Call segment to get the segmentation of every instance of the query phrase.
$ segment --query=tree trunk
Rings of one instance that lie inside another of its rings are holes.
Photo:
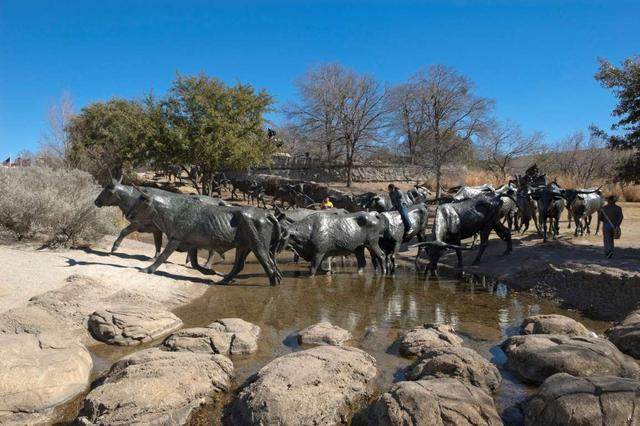
[[[438,167],[436,171],[436,196],[435,194],[436,199],[439,199],[441,195],[441,175],[442,175],[440,167]]]
[[[351,187],[352,181],[352,173],[353,161],[350,157],[347,161],[347,181],[346,185],[347,187]]]

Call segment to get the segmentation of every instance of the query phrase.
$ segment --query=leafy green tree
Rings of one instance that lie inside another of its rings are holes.
[[[71,117],[65,129],[68,137],[69,150],[67,154],[70,165],[89,172],[100,181],[104,181],[111,174],[117,175],[129,172],[144,161],[147,142],[149,135],[149,120],[144,107],[139,102],[116,98],[105,102],[94,102],[83,108],[78,115]]]
[[[149,97],[146,101],[148,114],[152,121],[153,137],[149,139],[148,156],[159,162],[180,164],[185,171],[192,166],[198,166],[201,174],[197,182],[194,178],[194,183],[199,193],[210,194],[217,173],[230,170],[239,171],[264,163],[275,149],[274,143],[266,136],[264,115],[269,111],[274,99],[263,91],[257,92],[252,86],[239,83],[234,86],[229,86],[217,79],[202,74],[195,76],[177,76],[167,96],[159,100]]]
[[[618,103],[612,112],[612,116],[620,118],[617,122],[611,126],[611,130],[619,133],[615,134],[608,134],[600,129],[592,128],[593,133],[598,136],[606,138],[611,149],[626,150],[633,150],[633,154],[620,164],[618,168],[618,179],[623,182],[640,183],[640,55],[626,59],[619,68],[604,60],[600,60],[600,68],[595,77],[600,83],[604,87],[612,90],[618,99]]]

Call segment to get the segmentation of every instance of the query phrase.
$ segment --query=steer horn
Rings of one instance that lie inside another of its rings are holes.
[[[410,247],[415,247],[428,246],[437,247],[446,249],[463,250],[472,250],[475,248],[474,246],[470,247],[463,246],[446,243],[437,240],[435,241],[420,242]]]

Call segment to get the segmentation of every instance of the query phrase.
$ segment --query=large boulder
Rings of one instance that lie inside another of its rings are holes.
[[[463,343],[462,339],[456,334],[454,328],[445,324],[425,324],[423,327],[415,328],[402,335],[399,341],[399,353],[405,356],[419,356],[424,352],[431,349],[441,347],[461,347]]]
[[[93,364],[91,355],[83,345],[74,342],[66,341],[55,335],[18,334],[20,335],[0,335],[0,424],[8,423],[19,424],[30,423],[34,418],[39,422],[45,422],[54,407],[70,400],[85,390],[89,385],[90,375]]]
[[[179,351],[202,352],[221,354],[230,354],[234,355],[254,353],[258,347],[257,343],[260,333],[260,327],[238,318],[225,318],[217,321],[205,327],[192,328],[180,330],[167,337],[163,343],[163,348],[172,351]]]
[[[520,329],[520,333],[524,335],[533,334],[561,334],[579,336],[591,336],[592,334],[584,325],[573,319],[562,315],[554,314],[549,314],[545,315],[537,315],[526,318],[522,323]]]
[[[375,359],[357,348],[332,346],[319,346],[306,350],[292,353],[273,360],[259,371],[254,378],[243,386],[226,419],[227,424],[273,424],[286,425],[321,424],[343,424],[349,422],[353,414],[365,405],[374,392],[373,383],[377,373]]]
[[[612,343],[605,339],[594,337],[558,335],[526,335],[510,337],[502,343],[501,347],[507,356],[506,367],[527,382],[541,383],[548,377],[557,373],[565,373],[584,377],[591,376],[608,375],[632,378],[640,377],[640,368],[633,359],[621,353]]]
[[[94,338],[105,343],[127,346],[134,345],[154,340],[182,327],[182,321],[172,313],[163,309],[131,305],[117,305],[108,308],[96,311],[89,316],[88,323],[89,330]]]
[[[350,332],[328,322],[321,322],[310,326],[298,332],[298,340],[300,344],[315,345],[334,345],[339,346],[343,345],[345,341],[351,340],[352,336]]]
[[[429,350],[421,355],[408,370],[407,379],[412,380],[420,380],[436,378],[456,378],[480,388],[490,394],[496,392],[500,385],[502,378],[497,368],[490,362],[473,349],[461,347],[443,347]]]
[[[81,424],[89,425],[124,424],[185,424],[194,410],[200,406],[219,398],[221,393],[228,391],[233,377],[233,364],[226,356],[215,354],[164,351],[157,348],[151,348],[134,353],[116,362],[102,382],[87,395],[83,407],[77,420]]]
[[[635,407],[640,406],[640,382],[632,379],[609,376],[577,377],[563,373],[552,375],[547,379],[524,407],[525,425],[566,425],[570,424],[581,425],[617,425],[640,424],[640,411]]]
[[[607,338],[617,346],[621,351],[634,357],[635,358],[640,358],[640,310],[631,313],[621,322],[606,331]]]
[[[379,397],[368,410],[365,423],[369,425],[400,425],[404,426],[437,425],[503,425],[497,412],[492,398],[481,389],[470,384],[456,379],[446,378],[415,381],[405,381],[397,383],[386,393]]]

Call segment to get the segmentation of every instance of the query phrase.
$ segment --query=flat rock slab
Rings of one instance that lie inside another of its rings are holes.
[[[393,385],[389,391],[378,398],[368,410],[365,423],[369,425],[396,425],[400,426],[437,425],[503,425],[497,412],[492,398],[481,389],[470,384],[456,379],[438,379],[399,382]]]
[[[96,311],[89,316],[88,323],[89,330],[94,338],[105,343],[125,346],[134,345],[154,340],[162,336],[178,329],[182,326],[182,321],[172,313],[166,310],[134,305],[119,305]]]
[[[399,341],[399,351],[402,356],[420,356],[422,353],[434,348],[445,347],[461,347],[463,343],[462,339],[456,334],[454,329],[450,326],[445,324],[425,324],[423,327],[415,328],[404,334]]]
[[[608,375],[631,378],[640,378],[640,368],[633,359],[620,352],[612,343],[605,339],[594,337],[558,335],[537,335],[513,336],[504,341],[501,346],[507,357],[506,367],[525,381],[536,383],[541,383],[550,376],[557,373],[565,373],[583,377]]]
[[[542,426],[567,424],[586,425],[607,425],[640,424],[640,412],[637,408],[640,404],[640,382],[632,379],[609,376],[577,377],[563,373],[551,376],[547,379],[525,406],[524,412],[526,425],[538,425]]]
[[[174,351],[204,352],[218,354],[229,354],[236,355],[253,353],[257,350],[258,346],[257,342],[260,334],[260,327],[238,318],[225,318],[217,321],[205,327],[192,328],[180,330],[167,337],[163,343],[163,348],[167,350]]]
[[[194,410],[200,406],[219,397],[221,393],[228,391],[233,377],[233,364],[226,356],[215,354],[164,351],[157,348],[149,348],[135,353],[120,360],[114,364],[102,383],[91,391],[87,396],[77,421],[81,424],[89,425],[138,424],[185,424]]]
[[[38,415],[38,421],[45,421],[48,412],[54,407],[70,400],[85,390],[89,385],[90,375],[93,364],[91,355],[83,345],[74,342],[64,341],[54,335],[18,334],[20,335],[0,335],[0,423],[30,423],[24,413]]]
[[[225,420],[226,424],[302,425],[321,424],[344,424],[349,423],[354,413],[365,405],[374,392],[373,383],[377,373],[375,359],[362,350],[349,347],[327,346],[319,346],[306,350],[292,353],[273,360],[259,371],[254,378],[244,385]]]
[[[473,349],[461,347],[443,347],[430,350],[423,353],[420,359],[416,360],[408,370],[407,379],[412,380],[421,380],[437,378],[455,378],[478,387],[490,394],[496,392],[501,383],[502,378],[497,368],[490,362]]]
[[[347,341],[352,339],[352,336],[350,332],[340,327],[334,325],[328,322],[321,322],[310,326],[298,332],[298,340],[300,344],[315,345],[330,345],[341,346]]]
[[[554,314],[550,314],[546,315],[538,315],[529,317],[524,320],[520,327],[520,333],[524,335],[533,334],[561,334],[579,336],[592,336],[592,333],[581,323],[571,318],[562,315]]]
[[[619,348],[623,352],[636,358],[640,358],[640,311],[635,311],[630,314],[621,322],[612,327],[605,332],[607,338]]]

